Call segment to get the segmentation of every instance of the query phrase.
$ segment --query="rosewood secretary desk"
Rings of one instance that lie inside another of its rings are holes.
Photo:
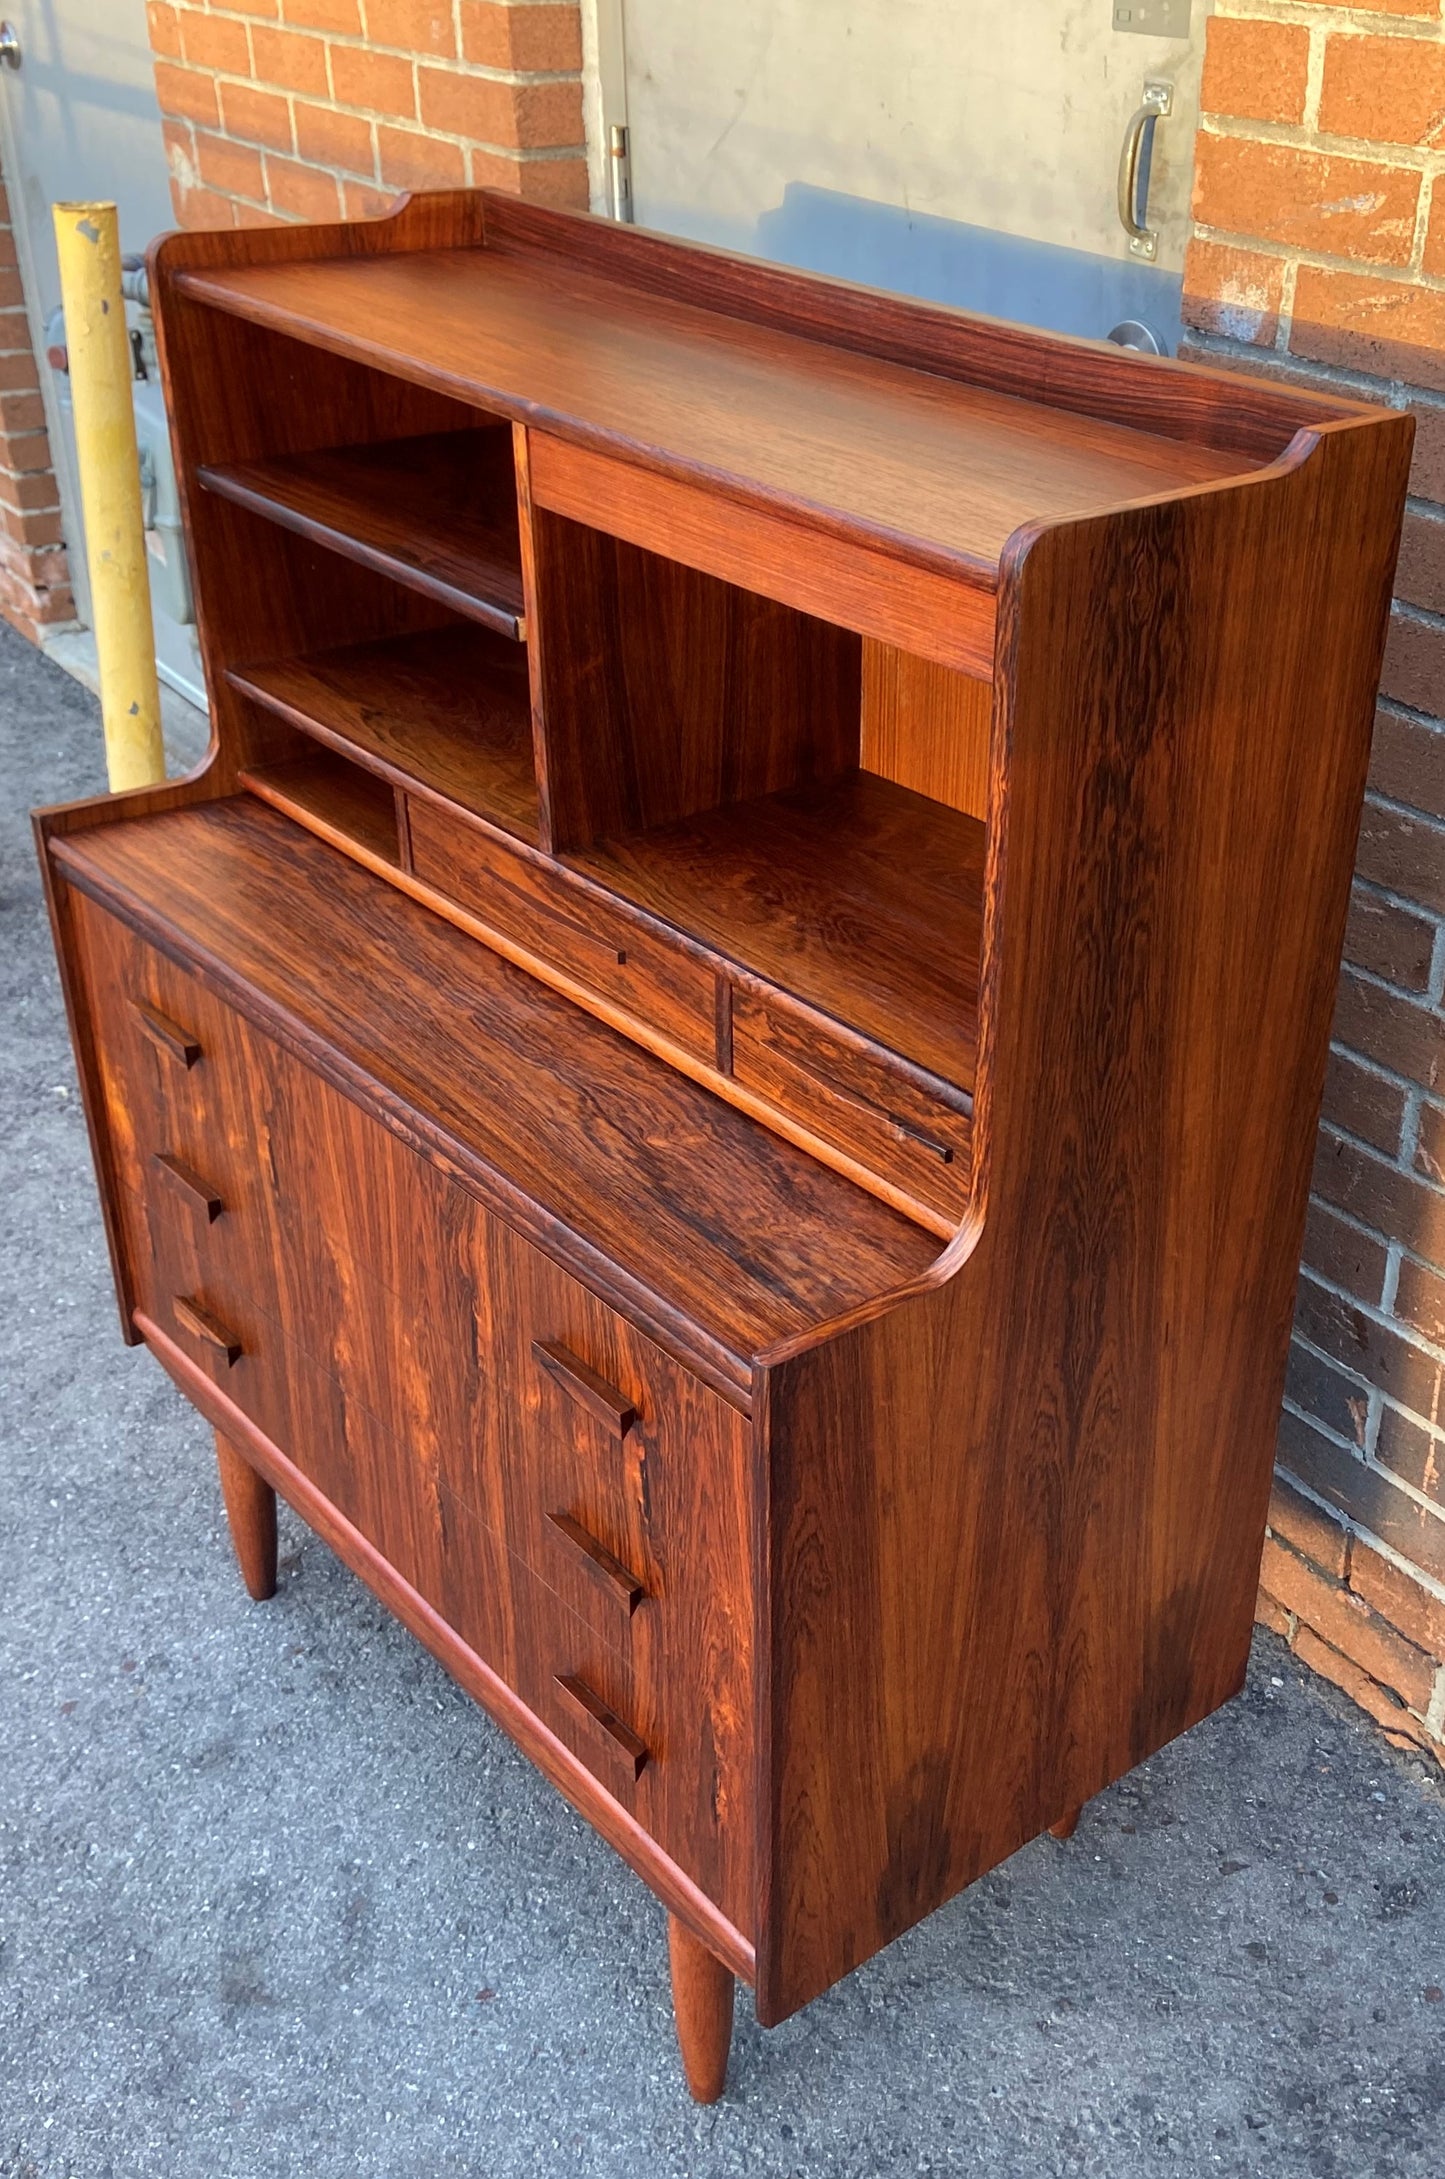
[[[678,2036],[695,2096],[721,2091],[737,1976],[774,2024],[1238,1690],[1246,1663],[1289,1321],[1412,428],[1404,417],[891,299],[480,192],[413,198],[371,224],[169,237],[151,271],[215,726],[208,760],[185,781],[41,813],[38,823],[126,1337],[144,1340],[213,1426],[233,1538],[252,1595],[272,1589],[279,1489],[649,1884],[668,1912]]]

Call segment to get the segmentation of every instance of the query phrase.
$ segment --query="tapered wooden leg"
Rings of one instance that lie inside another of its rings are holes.
[[[670,1915],[668,1927],[672,1991],[677,2036],[689,2089],[697,2102],[710,2105],[721,2097],[726,2077],[733,2020],[735,1987],[733,1974],[675,1917]]]
[[[221,1486],[233,1544],[247,1591],[258,1602],[274,1595],[276,1584],[277,1546],[276,1493],[218,1431],[215,1440]]]
[[[1060,1840],[1067,1840],[1073,1836],[1082,1814],[1082,1803],[1069,1811],[1049,1828],[1051,1835]]]

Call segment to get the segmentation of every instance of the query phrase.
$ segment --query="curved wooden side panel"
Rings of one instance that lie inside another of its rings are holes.
[[[995,751],[995,815],[979,1122],[987,1163],[982,1233],[950,1279],[760,1372],[764,1682],[758,2018],[772,2024],[1238,1690],[1246,1664],[1291,1310],[1411,437],[1405,418],[1323,429],[1256,480],[1021,535],[1011,546],[1001,606],[1002,739]]]

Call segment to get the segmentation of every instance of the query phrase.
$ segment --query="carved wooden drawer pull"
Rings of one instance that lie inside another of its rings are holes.
[[[223,1355],[228,1367],[233,1367],[243,1354],[243,1344],[225,1324],[203,1305],[187,1297],[175,1296],[172,1304],[174,1316],[179,1324],[204,1344]]]
[[[552,1512],[547,1515],[549,1525],[580,1554],[582,1564],[604,1590],[631,1616],[647,1593],[644,1584],[576,1519],[566,1512]]]
[[[203,1212],[208,1222],[214,1222],[222,1213],[225,1207],[222,1197],[191,1167],[182,1160],[164,1152],[155,1152],[152,1161],[163,1178],[194,1208]]]
[[[144,1001],[132,1000],[132,1005],[142,1030],[157,1048],[186,1069],[193,1067],[202,1058],[202,1046],[194,1036],[157,1008]]]
[[[638,1419],[636,1406],[606,1380],[593,1371],[566,1347],[559,1342],[533,1341],[532,1355],[565,1394],[582,1407],[620,1440],[626,1436]]]
[[[559,1674],[554,1677],[557,1686],[582,1715],[605,1735],[609,1751],[627,1767],[634,1780],[640,1776],[648,1761],[649,1752],[644,1742],[578,1674]]]

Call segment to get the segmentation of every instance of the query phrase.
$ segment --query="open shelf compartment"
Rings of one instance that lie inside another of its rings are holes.
[[[520,544],[511,428],[494,422],[472,428],[296,453],[273,459],[198,467],[198,479],[204,488],[395,580],[514,641],[525,638]]]

